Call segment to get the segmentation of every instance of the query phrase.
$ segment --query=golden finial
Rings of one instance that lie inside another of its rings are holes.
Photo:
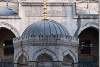
[[[47,0],[43,0],[43,19],[46,19],[44,20],[48,19],[47,12],[48,14],[47,9]]]

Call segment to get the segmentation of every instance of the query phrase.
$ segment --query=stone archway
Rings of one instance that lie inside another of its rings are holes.
[[[43,54],[42,54],[37,57],[38,67],[52,67],[52,65],[53,61],[52,63],[53,60],[51,56],[45,53]]]
[[[28,67],[27,60],[27,59],[22,53],[21,57],[20,55],[17,61],[17,67]]]
[[[63,52],[62,61],[63,61],[62,66],[65,67],[77,67],[78,65],[74,63],[78,63],[78,54],[71,50],[72,49],[68,49]]]
[[[89,24],[91,23],[87,24],[86,25],[81,27],[78,32],[77,35],[79,36],[83,30],[85,30],[87,28],[92,27],[98,29],[99,29],[99,28],[98,24]]]
[[[16,36],[12,31],[7,28],[3,27],[0,27],[0,47],[1,45],[0,50],[0,59],[1,61],[0,62],[4,62],[2,64],[6,65],[4,66],[7,67],[8,67],[8,65],[13,67],[15,65],[13,64],[12,63],[14,59],[13,60],[14,56],[14,49],[13,42],[13,38],[17,37]],[[9,63],[10,61],[10,64],[7,64]],[[7,63],[5,63],[6,61]],[[0,63],[0,65],[1,65],[1,64]]]
[[[0,29],[0,46],[4,47],[2,48],[0,48],[0,52],[1,54],[0,55],[3,55],[1,56],[3,59],[4,56],[8,56],[8,58],[11,57],[13,57],[14,53],[13,41],[13,37],[14,39],[16,37],[14,33],[10,30],[6,28],[2,27]],[[11,59],[10,58],[10,60],[11,60]],[[13,60],[13,59],[12,58],[12,60]]]
[[[52,57],[49,55],[45,53],[43,54],[42,54],[37,57],[37,61],[42,62],[46,62],[53,61]]]
[[[4,27],[5,28],[9,29],[10,30],[14,33],[17,38],[18,36],[19,38],[20,34],[17,29],[10,24],[9,24],[5,22],[0,22],[0,28]]]
[[[68,54],[63,57],[63,61],[62,66],[65,67],[74,67],[74,63],[73,65],[74,61],[73,58]]]
[[[76,63],[78,62],[78,58],[77,53],[75,54],[72,50],[68,49],[63,52],[63,57],[67,55],[70,55],[72,58],[75,64]],[[62,58],[62,60],[63,60],[63,59]]]
[[[36,61],[38,56],[45,53],[51,56],[53,60],[53,61],[57,61],[58,59],[56,55],[53,51],[52,51],[48,49],[45,48],[38,50],[34,53],[33,60]]]
[[[83,61],[85,63],[86,62],[86,63],[89,62],[92,63],[90,64],[91,67],[91,64],[94,64],[92,65],[93,67],[98,67],[98,59],[99,59],[99,32],[98,29],[94,27],[87,27],[87,28],[85,28],[84,30],[82,30],[78,37],[79,37],[79,61],[81,64],[83,64]],[[81,66],[81,65],[80,66]],[[93,65],[94,65],[94,66]]]
[[[52,66],[54,63],[55,67],[59,67],[55,65],[57,65],[56,62],[58,59],[55,53],[48,49],[44,48],[42,49],[41,49],[35,52],[34,54],[33,61],[36,61],[38,63],[36,67],[43,67],[41,66],[46,67],[54,67]],[[33,65],[35,66],[34,62]],[[42,61],[42,62],[41,63],[41,61]],[[43,65],[42,66],[42,64],[43,64]]]

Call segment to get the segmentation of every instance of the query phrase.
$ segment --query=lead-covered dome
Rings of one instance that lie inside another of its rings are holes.
[[[44,38],[48,38],[52,37],[55,38],[60,38],[68,36],[69,34],[67,31],[64,27],[65,26],[63,26],[55,21],[53,20],[42,20],[42,21],[31,24],[30,26],[26,28],[22,35],[22,37],[38,37],[42,38],[40,37]]]

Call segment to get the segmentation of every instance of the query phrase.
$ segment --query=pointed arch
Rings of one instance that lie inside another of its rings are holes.
[[[23,54],[27,59],[28,61],[29,59],[29,57],[26,51],[24,49],[22,53],[21,49],[14,57],[14,60],[16,64],[18,62],[18,58]]]
[[[19,37],[20,35],[16,28],[15,28],[11,25],[5,22],[0,22],[0,29],[2,27],[6,28],[10,30],[14,33],[16,37]]]
[[[63,57],[67,55],[70,55],[74,61],[75,62],[73,63],[78,62],[77,55],[76,57],[75,53],[68,49],[69,50],[64,51],[63,53]]]
[[[21,54],[18,58],[17,63],[17,67],[27,67],[28,66],[27,61],[27,57],[25,55]]]
[[[52,57],[46,53],[42,54],[37,57],[37,61],[44,62],[48,61],[46,62],[50,61],[53,61]]]
[[[99,30],[97,29],[100,29],[93,26],[88,26],[90,27],[87,27],[81,31],[78,37],[79,37],[79,51],[78,49],[79,54],[78,52],[79,60],[81,62],[91,62],[92,61],[98,65],[98,63],[99,59],[98,61],[99,55]],[[90,58],[89,59],[89,57],[90,57]],[[84,59],[83,60],[83,58],[84,58]]]
[[[99,29],[99,26],[95,24],[86,24],[86,25],[80,28],[78,32],[78,36],[79,36],[81,32],[87,28],[92,27],[98,29]]]
[[[71,66],[69,67],[74,67],[74,63],[73,65],[74,61],[71,55],[69,54],[68,54],[64,56],[63,59],[63,64],[61,64],[65,67],[69,66],[67,67]]]
[[[40,67],[52,67],[53,64],[51,63],[53,60],[52,56],[51,56],[46,53],[44,53],[40,55],[37,57],[37,62],[39,62],[38,65]]]
[[[50,50],[45,48],[46,49],[41,49],[37,51],[33,54],[34,56],[33,55],[33,60],[36,61],[37,57],[40,55],[45,53],[46,54],[47,54],[53,58],[53,61],[57,61],[58,59],[55,53]]]

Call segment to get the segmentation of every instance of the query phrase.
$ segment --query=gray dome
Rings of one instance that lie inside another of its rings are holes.
[[[55,37],[53,38],[61,37],[59,38],[64,37],[65,37],[69,35],[69,34],[65,28],[60,24],[55,21],[51,20],[42,20],[42,21],[35,23],[31,24],[29,27],[28,26],[24,32],[23,31],[22,37],[37,37],[35,36],[42,37]]]
[[[14,8],[6,7],[0,7],[0,15],[3,16],[15,15],[16,14],[16,10]]]

